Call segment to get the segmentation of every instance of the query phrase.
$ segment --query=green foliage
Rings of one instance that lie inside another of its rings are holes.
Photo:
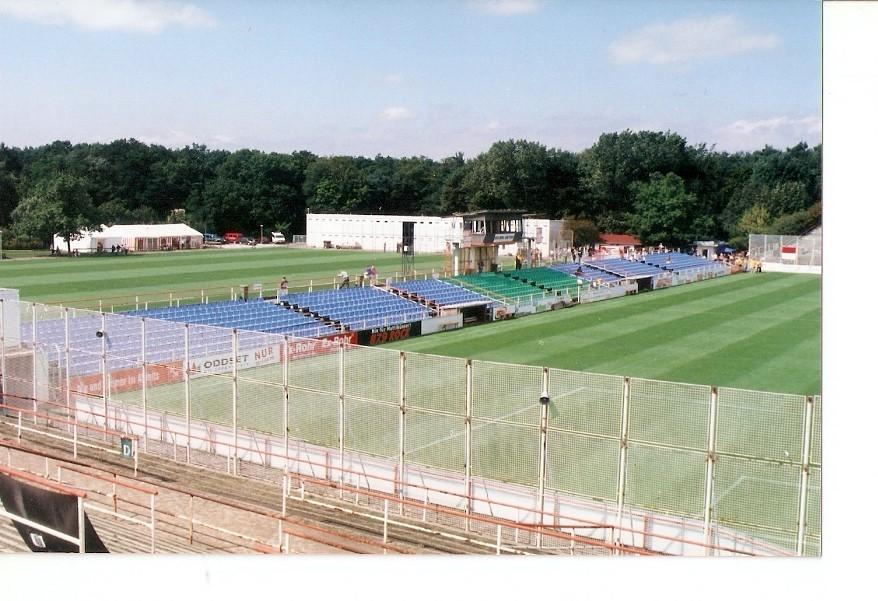
[[[813,206],[806,210],[779,216],[771,225],[769,229],[773,233],[783,235],[804,235],[821,224],[821,203],[815,203]]]
[[[739,224],[739,230],[748,235],[754,233],[767,233],[770,220],[770,212],[762,204],[751,206],[743,215]]]
[[[682,212],[691,223],[671,228],[670,234],[720,238],[744,235],[739,226],[743,214],[754,205],[763,205],[782,228],[797,228],[795,215],[821,200],[821,148],[799,144],[784,151],[768,147],[753,153],[718,153],[702,145],[691,145],[675,132],[627,131],[602,134],[595,144],[576,154],[526,140],[499,140],[485,152],[467,159],[461,153],[439,160],[419,156],[398,158],[388,157],[317,156],[309,152],[267,153],[255,150],[223,151],[196,145],[174,150],[129,139],[103,144],[73,144],[62,141],[24,150],[0,144],[0,227],[10,225],[13,209],[35,194],[44,194],[47,186],[62,174],[81,181],[96,210],[96,220],[105,223],[164,222],[173,211],[184,208],[186,222],[200,230],[258,232],[260,225],[289,224],[288,234],[304,232],[307,210],[322,212],[390,214],[447,214],[481,208],[514,208],[556,219],[570,217],[589,219],[605,232],[663,229],[659,215],[639,215],[636,193],[648,194],[639,184],[650,184],[652,174],[673,174],[683,180],[685,192],[697,199],[697,208],[687,206]]]
[[[629,218],[630,225],[642,242],[649,245],[661,243],[673,246],[684,246],[697,237],[693,227],[698,216],[698,198],[685,190],[685,183],[681,177],[673,173],[662,175],[655,172],[647,182],[636,182],[631,186],[634,199],[634,211]],[[699,227],[705,227],[705,223],[698,223]]]
[[[595,244],[599,241],[601,232],[600,228],[592,221],[587,219],[574,219],[570,218],[565,220],[564,227],[573,232],[573,241],[575,245],[590,245]]]
[[[68,252],[70,240],[78,238],[81,230],[97,227],[97,214],[88,192],[86,183],[83,179],[68,175],[60,175],[50,181],[42,183],[32,191],[30,195],[21,202],[12,213],[16,235],[42,239],[51,239],[54,234],[62,235],[68,244]]]

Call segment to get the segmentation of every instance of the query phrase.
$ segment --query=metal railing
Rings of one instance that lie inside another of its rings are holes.
[[[613,544],[678,555],[739,553],[819,555],[821,484],[820,397],[740,390],[418,354],[117,315],[106,315],[4,300],[0,304],[0,366],[7,405],[26,421],[37,421],[37,412],[78,437],[137,436],[144,452],[162,452],[235,473],[279,469],[346,485],[361,481],[367,490],[421,500],[423,486],[434,491],[434,502],[475,514],[547,528],[559,514],[603,525]],[[104,336],[96,337],[91,324],[99,324]],[[530,508],[525,517],[513,506]]]

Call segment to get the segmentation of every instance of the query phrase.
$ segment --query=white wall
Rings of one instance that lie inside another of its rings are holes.
[[[822,272],[822,266],[818,265],[811,266],[809,265],[801,265],[764,262],[761,269],[765,272],[797,273],[802,274],[815,274],[820,275]]]
[[[313,248],[323,248],[323,243],[328,240],[334,245],[352,247],[356,245],[365,250],[395,252],[397,244],[401,243],[402,223],[406,221],[415,221],[415,253],[440,253],[446,251],[446,241],[460,242],[462,235],[462,217],[375,215],[315,214],[306,215],[306,245]],[[543,219],[523,219],[524,236],[534,238],[534,246],[539,248],[544,259],[548,259],[550,250],[564,245],[560,238],[563,221]],[[518,245],[509,244],[501,247],[501,254],[514,255]]]
[[[397,245],[402,242],[402,223],[408,221],[415,222],[415,253],[439,253],[445,251],[446,240],[460,240],[462,219],[453,217],[445,218],[434,216],[363,215],[323,214],[308,214],[306,221],[306,243],[309,247],[322,248],[324,241],[329,241],[334,245],[352,247],[357,245],[364,250],[396,252]]]

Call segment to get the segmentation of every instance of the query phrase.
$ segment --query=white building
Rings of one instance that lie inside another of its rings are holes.
[[[312,248],[354,248],[374,251],[395,252],[402,243],[402,223],[414,222],[414,253],[441,253],[446,251],[446,245],[461,242],[463,221],[461,217],[338,214],[323,214],[309,213],[306,217],[306,245]],[[563,237],[561,220],[526,218],[523,223],[524,237],[533,240],[533,247],[539,248],[543,258],[549,258],[551,250],[571,245],[569,239]],[[502,253],[513,256],[518,248],[511,244],[503,248]]]
[[[100,231],[83,230],[79,238],[72,240],[70,250],[82,253],[92,253],[102,249],[106,252],[114,246],[123,246],[132,251],[172,250],[201,248],[203,244],[203,234],[185,224],[176,223],[172,224],[150,224],[116,225],[109,227],[102,225]],[[68,252],[67,244],[62,236],[56,235],[52,245],[62,253]]]
[[[308,213],[306,221],[306,245],[315,248],[356,248],[365,250],[395,252],[402,241],[402,223],[407,222],[414,222],[414,245],[416,253],[437,253],[444,252],[446,248],[446,241],[460,241],[461,233],[462,219],[453,217],[381,215],[321,214]]]

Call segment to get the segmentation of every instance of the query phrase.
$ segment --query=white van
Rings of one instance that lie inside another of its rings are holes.
[[[280,232],[271,232],[271,242],[274,244],[285,244],[286,242],[284,235]]]

